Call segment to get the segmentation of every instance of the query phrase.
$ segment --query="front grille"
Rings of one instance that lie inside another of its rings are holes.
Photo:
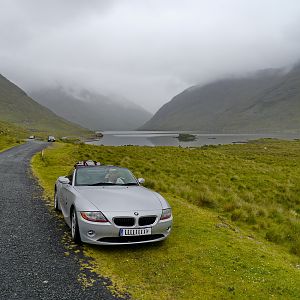
[[[165,236],[162,234],[154,234],[154,235],[136,236],[130,236],[112,237],[107,237],[101,238],[97,241],[103,242],[112,243],[128,243],[139,242],[156,240],[157,239],[162,238]]]
[[[143,216],[145,217],[140,217],[138,222],[139,224],[139,226],[144,226],[151,225],[155,222],[156,218],[156,216]]]
[[[120,226],[129,227],[134,226],[135,223],[135,219],[132,217],[117,217],[113,219],[114,223],[118,226]]]

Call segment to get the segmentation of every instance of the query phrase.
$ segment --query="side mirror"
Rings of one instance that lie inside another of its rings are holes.
[[[63,184],[70,184],[70,180],[66,177],[62,176],[58,178],[58,181]]]
[[[145,179],[143,178],[138,178],[139,185],[140,184],[144,184],[145,183]]]

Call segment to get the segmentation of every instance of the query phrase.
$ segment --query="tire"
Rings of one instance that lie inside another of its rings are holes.
[[[75,208],[73,208],[71,212],[71,233],[73,241],[77,244],[81,244],[81,240],[80,235],[78,223],[77,216]]]
[[[58,197],[57,192],[55,189],[54,198],[54,207],[55,211],[61,211],[60,206],[59,208]]]

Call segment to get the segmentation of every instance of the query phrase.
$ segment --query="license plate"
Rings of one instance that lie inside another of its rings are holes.
[[[134,229],[120,229],[120,236],[133,236],[150,235],[151,233],[151,228],[136,228]]]

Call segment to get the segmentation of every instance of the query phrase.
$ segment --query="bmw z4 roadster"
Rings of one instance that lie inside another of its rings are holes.
[[[168,237],[170,233],[172,225],[172,213],[170,205],[161,195],[142,186],[144,182],[143,178],[136,179],[128,169],[114,166],[105,166],[93,161],[84,161],[76,164],[67,177],[63,176],[59,177],[55,184],[54,206],[56,210],[61,211],[66,222],[71,229],[72,238],[77,243],[83,242],[87,243],[103,245],[109,245],[132,244],[161,241]]]

